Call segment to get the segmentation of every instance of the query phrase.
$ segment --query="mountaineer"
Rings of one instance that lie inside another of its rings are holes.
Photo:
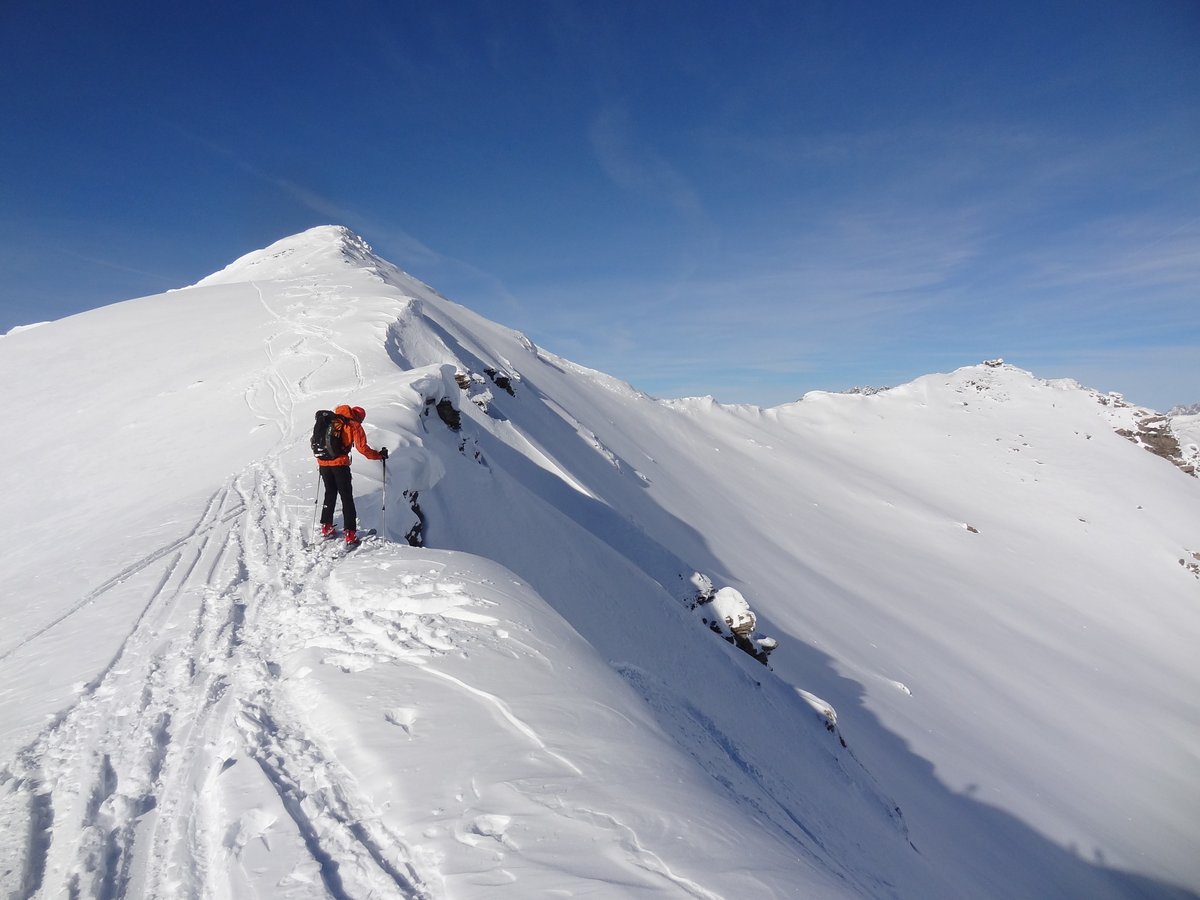
[[[386,447],[377,451],[368,445],[362,423],[366,414],[364,408],[357,406],[341,405],[332,411],[322,410],[317,412],[312,441],[312,448],[318,464],[325,491],[320,520],[322,537],[329,539],[336,535],[333,523],[336,500],[341,499],[346,547],[358,546],[357,519],[352,486],[350,455],[352,449],[357,449],[366,459],[386,461],[389,452]]]

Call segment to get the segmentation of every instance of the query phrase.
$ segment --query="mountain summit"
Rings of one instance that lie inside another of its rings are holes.
[[[0,525],[6,560],[0,666],[0,892],[15,897],[637,897],[1194,897],[1200,888],[1195,826],[1200,562],[1200,481],[1183,471],[1198,455],[1193,431],[1066,380],[1049,381],[995,359],[873,394],[814,394],[776,410],[657,398],[565,359],[443,297],[374,254],[353,232],[329,225],[249,254],[189,288],[108,307],[7,336],[0,344],[0,380],[7,409],[36,410],[40,444],[5,487],[15,515]],[[360,520],[380,535],[352,553],[313,542],[317,478],[308,443],[316,409],[362,405],[370,444],[391,450],[389,462],[353,461]],[[1161,425],[1176,442],[1175,464],[1153,453]]]
[[[393,266],[376,256],[365,240],[344,226],[327,225],[312,228],[302,233],[282,239],[267,247],[244,255],[220,271],[208,276],[197,283],[196,287],[260,280],[283,280],[309,275],[328,275],[346,267],[360,268],[368,271],[391,270]]]

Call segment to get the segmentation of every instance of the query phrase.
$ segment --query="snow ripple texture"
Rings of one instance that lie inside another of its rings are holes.
[[[531,619],[537,610],[520,583],[500,567],[459,554],[414,551],[381,540],[349,555],[336,545],[311,547],[293,519],[279,473],[263,462],[237,476],[212,498],[186,541],[147,554],[146,569],[163,566],[144,609],[110,666],[0,774],[0,808],[6,851],[3,891],[11,897],[449,897],[458,885],[486,887],[489,895],[529,896],[564,879],[627,883],[630,892],[713,898],[721,895],[678,873],[638,835],[639,825],[589,784],[597,769],[551,745],[518,708],[475,679],[474,657],[499,655],[481,670],[496,680],[503,665],[544,668],[547,693],[556,677],[530,622],[512,618],[514,605]],[[464,740],[479,749],[439,772],[430,761],[461,753]]]

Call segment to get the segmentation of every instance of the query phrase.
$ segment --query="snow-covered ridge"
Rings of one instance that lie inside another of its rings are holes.
[[[965,367],[871,395],[816,394],[778,409],[656,399],[555,356],[403,275],[345,229],[321,227],[246,256],[192,289],[117,305],[0,342],[0,394],[10,407],[35,405],[44,439],[70,455],[31,454],[8,499],[27,515],[0,523],[9,556],[0,633],[0,895],[514,898],[584,891],[606,897],[1045,897],[1187,897],[1200,887],[1195,854],[1194,708],[1199,484],[1115,433],[1144,413],[1067,381],[1046,381],[1004,364]],[[388,466],[355,459],[360,520],[382,534],[353,553],[309,545],[316,499],[307,439],[315,409],[350,401],[366,407],[368,442],[391,449]]]
[[[5,337],[28,331],[42,326],[49,323],[45,322],[38,322],[21,325],[18,325],[13,327],[2,335],[0,337]]]
[[[844,402],[839,398],[858,398],[867,401],[893,391],[912,396],[938,381],[967,398],[974,394],[982,401],[1004,403],[1028,389],[1043,388],[1091,397],[1117,434],[1174,464],[1186,474],[1200,476],[1200,451],[1192,417],[1173,413],[1165,415],[1128,403],[1120,393],[1105,393],[1089,388],[1070,378],[1043,379],[1028,371],[996,359],[958,369],[952,372],[929,375],[897,388],[857,388],[838,393],[811,391],[794,404],[785,404],[777,409],[787,411],[806,401],[810,404]],[[961,404],[968,407],[972,400],[964,399]]]
[[[219,271],[200,280],[194,287],[252,281],[282,280],[315,274],[328,274],[341,268],[352,267],[376,273],[393,271],[395,267],[378,257],[364,239],[344,226],[327,225],[314,227],[300,234],[284,238],[263,249],[246,254]]]

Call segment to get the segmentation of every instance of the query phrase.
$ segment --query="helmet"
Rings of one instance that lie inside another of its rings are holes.
[[[351,408],[351,412],[355,420],[360,423],[364,421],[366,413],[364,408],[356,406]]]

